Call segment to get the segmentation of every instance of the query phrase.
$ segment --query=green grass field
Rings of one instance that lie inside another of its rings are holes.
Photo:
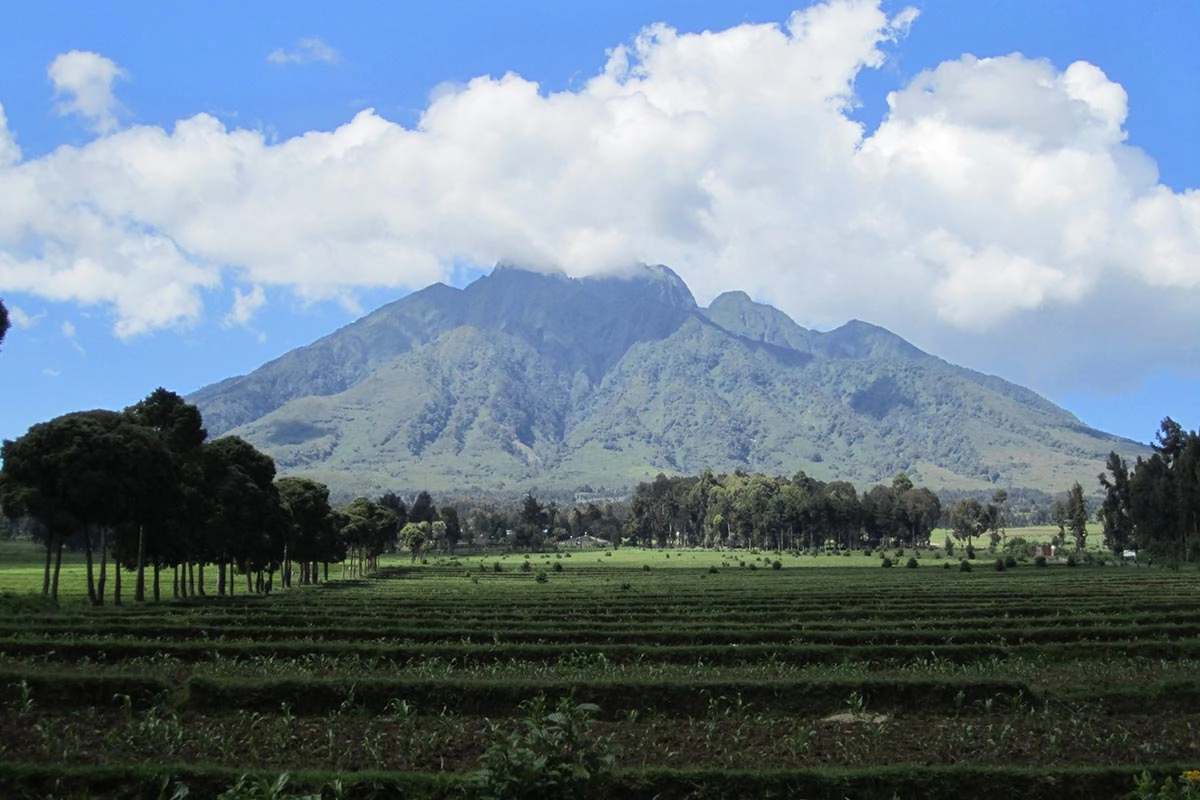
[[[880,557],[622,549],[551,554],[432,556],[423,564],[395,555],[371,578],[254,595],[90,608],[83,602],[82,567],[75,556],[63,569],[70,590],[57,609],[26,602],[22,594],[41,589],[40,552],[4,542],[0,554],[0,797],[169,797],[186,785],[192,797],[503,797],[502,785],[543,786],[543,796],[894,798],[1116,798],[1130,791],[1134,773],[1176,774],[1200,761],[1200,574],[1190,569],[1026,563],[998,572],[989,554],[967,571],[933,553],[921,553],[918,569],[880,569]]]

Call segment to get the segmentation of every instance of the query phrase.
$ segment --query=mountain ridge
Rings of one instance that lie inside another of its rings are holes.
[[[558,492],[600,486],[622,491],[660,472],[696,474],[706,468],[792,474],[801,469],[821,479],[845,479],[865,486],[903,469],[933,488],[1024,486],[1059,491],[1075,480],[1095,480],[1110,449],[1132,458],[1147,451],[1143,445],[1097,431],[1028,389],[943,361],[881,327],[855,320],[826,333],[803,328],[781,311],[739,292],[726,292],[702,309],[682,279],[667,267],[644,267],[622,277],[573,278],[503,265],[460,290],[439,283],[391,302],[306,347],[291,351],[250,373],[203,388],[192,395],[213,435],[237,433],[276,458],[282,473],[306,475],[327,482],[337,494],[428,489],[520,494],[532,487]]]

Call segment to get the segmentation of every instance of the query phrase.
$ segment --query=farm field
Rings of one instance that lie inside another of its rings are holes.
[[[879,557],[635,550],[444,558],[417,565],[398,557],[369,578],[256,595],[92,609],[73,595],[53,609],[23,592],[41,588],[37,557],[9,549],[0,572],[0,795],[7,797],[173,797],[187,787],[190,797],[503,797],[505,786],[540,784],[543,796],[893,798],[957,797],[1116,798],[1132,790],[1134,774],[1172,775],[1200,764],[1200,575],[1189,570],[1022,564],[1000,572],[982,557],[970,573],[924,552],[916,569],[879,569]]]

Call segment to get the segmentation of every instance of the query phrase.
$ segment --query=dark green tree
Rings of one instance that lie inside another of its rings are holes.
[[[419,523],[431,523],[437,519],[437,510],[430,494],[426,491],[420,491],[417,496],[408,512],[408,521]]]
[[[123,523],[140,524],[150,521],[162,495],[169,492],[175,479],[174,464],[160,437],[117,412],[99,410],[68,414],[31,427],[26,435],[15,441],[6,441],[1,452],[4,462],[0,475],[0,502],[8,509],[20,510],[41,521],[61,543],[63,534],[73,529],[82,532],[87,569],[88,598],[95,605],[104,604],[110,531]],[[98,580],[95,571],[93,532],[99,531],[100,570]],[[116,598],[120,597],[118,572]]]
[[[461,540],[463,532],[458,513],[457,508],[448,505],[442,507],[439,512],[441,520],[445,525],[445,540],[449,549],[453,551]]]
[[[973,538],[983,535],[989,528],[991,524],[991,515],[986,507],[976,498],[969,497],[959,500],[953,507],[951,513],[951,527],[956,538],[967,541],[967,547],[972,547]]]
[[[287,513],[287,527],[282,542],[283,548],[279,555],[281,564],[281,585],[289,588],[292,584],[292,562],[297,561],[306,566],[301,569],[302,582],[315,579],[313,564],[340,560],[337,533],[333,510],[329,502],[329,490],[326,485],[313,480],[295,476],[277,478],[275,484],[282,506]]]
[[[348,550],[351,576],[356,577],[378,568],[378,558],[397,537],[397,517],[392,511],[366,497],[360,497],[338,510],[339,515],[343,521],[342,534]],[[413,526],[426,531],[431,523],[410,523],[405,527]]]
[[[178,562],[178,557],[185,549],[179,541],[185,534],[189,512],[188,500],[194,504],[201,474],[202,446],[207,437],[199,410],[175,393],[160,387],[138,403],[125,409],[124,413],[131,421],[152,431],[160,437],[171,455],[177,477],[175,484],[160,497],[148,521],[137,526],[134,565],[136,572],[135,601],[145,601],[145,567],[148,547],[154,566],[154,597],[160,599],[160,569],[169,561]]]
[[[1099,474],[1099,480],[1105,491],[1105,496],[1099,511],[1099,516],[1103,526],[1104,546],[1118,556],[1133,543],[1133,526],[1130,490],[1130,472],[1124,460],[1115,452],[1110,452],[1106,465],[1107,473]]]
[[[1088,512],[1082,486],[1076,481],[1068,492],[1066,504],[1066,514],[1068,530],[1074,538],[1077,551],[1082,551],[1086,545]]]
[[[249,581],[252,570],[263,568],[278,558],[286,532],[286,518],[275,484],[275,465],[273,460],[239,437],[227,436],[211,441],[204,449],[204,471],[208,508],[205,524],[204,552],[198,562],[200,587],[204,587],[203,568],[206,562],[218,566],[218,594],[233,593],[233,568],[240,563]]]
[[[0,300],[0,343],[2,343],[10,327],[10,322],[7,310],[2,300]]]

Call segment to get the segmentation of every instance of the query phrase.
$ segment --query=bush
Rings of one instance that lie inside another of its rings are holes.
[[[966,548],[966,559],[974,559],[976,556],[976,550],[973,544],[968,544]]]
[[[1073,567],[1077,566],[1077,562],[1074,554],[1068,555],[1066,563],[1068,567]]]
[[[642,569],[644,572],[648,572],[652,570],[649,564],[644,564]]]
[[[708,573],[713,574],[715,574],[719,572],[719,568],[715,565],[711,565],[708,569]]]
[[[561,573],[565,570],[562,564],[556,562],[553,566],[553,571]]]
[[[1009,554],[1004,558],[1004,562],[1007,567],[1012,568],[1017,566],[1017,560],[1013,555]]]
[[[972,571],[972,566],[969,560],[964,559],[960,561],[959,570],[961,572],[968,572]]]
[[[918,559],[914,556],[910,556],[905,564],[906,568],[911,569],[915,569],[919,567],[919,563]]]
[[[504,571],[501,563],[498,561],[494,563],[493,569],[495,573],[500,573]]]
[[[881,567],[888,568],[892,567],[894,563],[890,557],[884,556],[881,561]]]
[[[781,570],[783,565],[780,560],[777,559],[772,562],[771,566],[773,570]]]
[[[529,705],[529,714],[507,733],[497,730],[495,740],[481,758],[481,769],[469,776],[467,785],[469,796],[485,798],[532,797],[583,797],[602,788],[613,776],[614,751],[608,739],[595,737],[591,730],[598,707],[591,704],[573,704],[564,698],[551,713],[541,699]]]
[[[531,562],[527,561],[523,561],[521,564],[521,571],[528,572],[532,570]]]
[[[997,557],[994,562],[995,570],[1001,572],[1006,570],[1006,564],[1005,559],[1001,557]]]
[[[943,569],[950,569],[950,565],[951,566],[949,561],[945,561],[944,563],[943,561]]]
[[[548,576],[546,572],[540,569],[536,574],[535,579],[537,583],[543,584],[548,582]]]
[[[1035,557],[1034,561],[1035,567],[1047,567],[1047,558],[1043,555],[1040,554]]]

